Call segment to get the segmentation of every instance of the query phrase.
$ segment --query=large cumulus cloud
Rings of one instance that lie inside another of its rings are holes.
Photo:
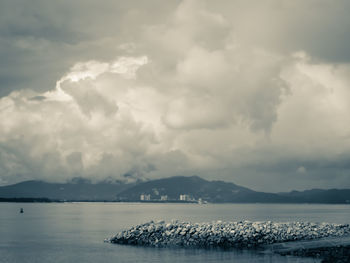
[[[0,176],[2,184],[33,178],[56,181],[81,176],[97,180],[108,178],[127,180],[141,178],[152,178],[175,175],[200,175],[209,179],[225,179],[257,189],[273,191],[317,187],[350,187],[348,178],[349,170],[347,163],[350,150],[349,100],[350,64],[336,63],[312,53],[306,44],[303,52],[298,46],[278,47],[246,32],[241,28],[254,28],[235,10],[239,6],[254,13],[253,6],[236,0],[236,5],[223,7],[200,1],[183,1],[171,9],[163,8],[166,16],[156,19],[131,6],[122,12],[123,18],[118,25],[118,31],[122,37],[115,39],[115,45],[111,48],[112,33],[97,43],[109,47],[106,52],[71,56],[74,64],[48,89],[22,88],[0,98]],[[269,33],[269,24],[261,23],[261,30]],[[133,32],[122,31],[129,22]],[[141,25],[135,22],[136,17],[148,22]],[[272,6],[264,5],[268,10],[264,14],[270,14]],[[227,9],[232,10],[234,17],[227,14]],[[78,47],[83,44],[77,39]]]

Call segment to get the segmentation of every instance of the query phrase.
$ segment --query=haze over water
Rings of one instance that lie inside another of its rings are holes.
[[[115,245],[103,243],[104,239],[134,225],[152,220],[164,220],[169,221],[173,219],[194,222],[210,222],[214,220],[233,221],[247,220],[256,221],[263,221],[268,220],[281,222],[292,221],[303,221],[341,223],[350,223],[349,205],[323,205],[233,204],[207,205],[187,204],[152,204],[130,203],[87,203],[39,204],[1,203],[0,208],[0,262],[9,263],[20,262],[24,263],[43,262],[181,262],[269,262],[308,262],[310,259],[300,259],[269,254],[262,254],[255,251],[187,249],[149,248]],[[19,213],[20,207],[24,207],[24,214]]]

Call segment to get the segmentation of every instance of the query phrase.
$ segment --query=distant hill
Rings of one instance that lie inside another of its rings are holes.
[[[7,202],[24,203],[45,203],[56,202],[56,200],[52,200],[47,198],[0,198],[0,202]]]
[[[54,200],[72,200],[70,201],[79,200],[116,200],[116,194],[131,186],[119,182],[111,183],[108,182],[92,183],[88,180],[80,179],[76,179],[67,183],[50,183],[42,181],[27,181],[12,185],[0,187],[0,198],[48,198]]]
[[[297,191],[293,191],[286,193],[279,193],[279,195],[287,197],[297,203],[326,203],[333,204],[350,203],[350,189],[331,189],[327,190],[321,189],[311,189],[313,190]]]
[[[253,202],[280,202],[287,201],[288,198],[276,194],[257,192],[235,184],[221,181],[208,181],[196,176],[187,177],[181,176],[166,178],[140,183],[121,192],[117,195],[120,200],[140,200],[140,194],[150,194],[151,199],[159,199],[163,195],[167,195],[169,200],[179,199],[180,194],[187,194],[192,198],[198,200],[199,198],[211,202],[238,202],[242,203]]]
[[[12,185],[0,187],[0,198],[47,198],[53,200],[86,201],[140,201],[140,195],[149,195],[151,201],[160,201],[161,197],[166,195],[167,201],[178,201],[181,194],[185,195],[191,200],[201,200],[216,203],[318,203],[341,204],[350,203],[350,189],[333,189],[327,190],[317,189],[302,191],[295,191],[284,193],[269,193],[254,191],[248,188],[237,185],[233,183],[221,181],[211,181],[205,180],[197,176],[186,177],[182,176],[173,177],[136,183],[108,182],[91,183],[90,181],[83,179],[76,179],[66,183],[51,183],[40,181],[27,181]]]

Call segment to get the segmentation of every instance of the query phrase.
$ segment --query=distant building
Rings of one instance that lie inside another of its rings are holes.
[[[160,200],[163,201],[167,201],[168,200],[168,196],[166,195],[162,195]]]
[[[147,201],[151,200],[150,194],[141,194],[140,196],[140,200],[143,201]]]
[[[186,194],[180,194],[179,199],[182,201],[191,201],[190,196]]]

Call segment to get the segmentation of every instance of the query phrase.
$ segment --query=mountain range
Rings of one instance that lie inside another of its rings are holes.
[[[237,185],[233,183],[221,181],[209,181],[196,176],[186,177],[179,176],[141,182],[130,183],[116,182],[105,182],[93,183],[85,179],[76,179],[66,183],[52,183],[41,181],[26,181],[12,185],[4,186],[0,187],[0,198],[47,198],[52,200],[79,201],[140,201],[141,195],[146,196],[145,201],[166,201],[170,202],[179,201],[181,195],[185,195],[187,201],[194,201],[201,200],[214,203],[320,203],[341,204],[350,203],[350,189],[331,189],[327,190],[319,189],[315,189],[303,191],[294,191],[282,193],[271,193],[255,191],[245,187]]]
[[[66,183],[52,183],[41,181],[34,181],[36,180],[22,182],[12,185],[4,186],[0,187],[0,198],[48,198],[54,200],[69,200],[73,201],[82,200],[90,201],[97,200],[115,200],[117,193],[133,186],[133,184],[127,184],[120,182],[105,182],[93,183],[88,180],[80,178],[76,178]]]

